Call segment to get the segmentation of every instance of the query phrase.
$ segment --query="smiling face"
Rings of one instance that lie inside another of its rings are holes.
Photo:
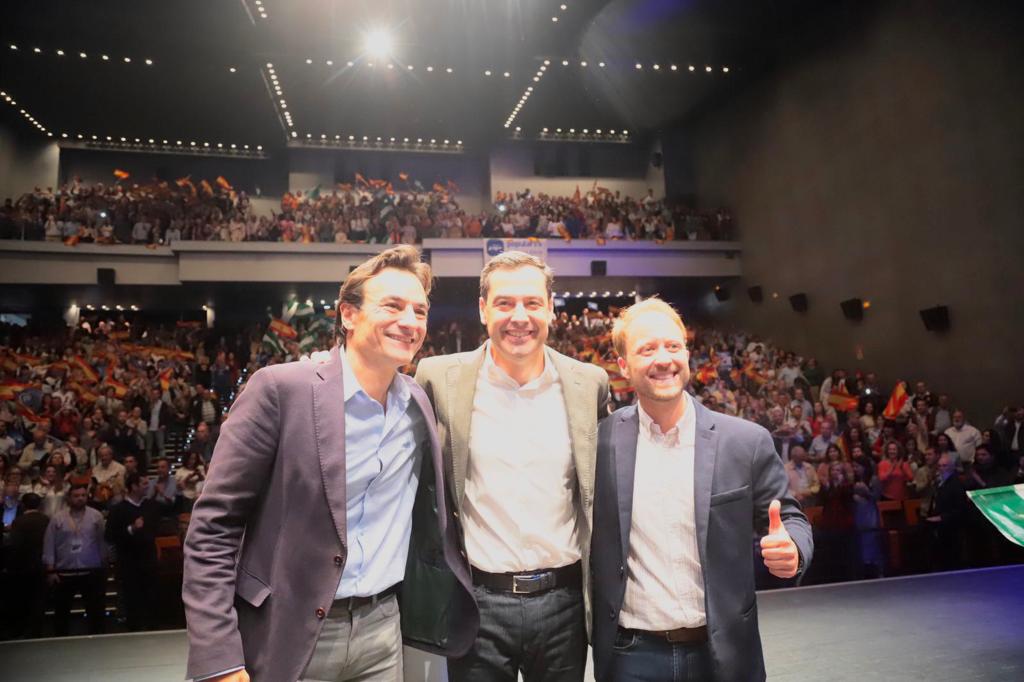
[[[487,297],[479,299],[479,311],[482,324],[486,327],[497,362],[516,365],[535,360],[543,352],[553,315],[553,298],[548,294],[545,274],[533,265],[514,268],[499,268],[489,273]]]
[[[618,361],[621,372],[630,382],[640,397],[658,401],[671,401],[679,399],[690,378],[688,361],[690,357],[685,345],[685,335],[679,325],[667,314],[657,311],[643,312],[633,318],[625,330],[625,357],[620,357]]]
[[[423,343],[426,332],[428,307],[427,295],[421,282],[412,272],[387,267],[364,283],[363,290],[363,301],[360,307],[344,303],[340,306],[346,333],[346,345],[362,357],[375,364],[397,369],[411,362]]]

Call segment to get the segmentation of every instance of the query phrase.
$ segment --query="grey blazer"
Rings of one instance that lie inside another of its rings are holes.
[[[797,501],[788,493],[788,479],[768,431],[757,424],[711,411],[694,401],[696,424],[694,475],[696,528],[705,593],[705,608],[715,680],[741,681],[766,679],[757,618],[752,551],[755,542],[767,532],[769,503],[776,498],[782,503],[781,517],[801,556],[800,575],[810,563],[813,547],[811,528]],[[602,423],[599,431],[592,552],[594,602],[593,649],[596,679],[600,682],[610,681],[610,664],[625,589],[639,421],[636,405],[620,409]]]
[[[195,507],[185,543],[183,594],[189,634],[188,678],[200,677],[244,665],[254,680],[277,682],[298,679],[308,662],[336,592],[347,557],[344,393],[338,347],[334,348],[327,363],[293,362],[257,370],[231,409],[215,449],[213,467]],[[399,374],[396,380],[408,382],[415,407],[424,413],[429,430],[413,514],[413,534],[401,596],[404,643],[444,655],[464,653],[473,642],[479,620],[466,561],[459,554],[455,528],[441,470],[441,451],[429,401],[412,378]]]
[[[584,599],[589,636],[590,615],[589,558],[597,429],[598,420],[607,414],[608,376],[605,370],[597,366],[575,360],[545,347],[547,362],[552,363],[561,380],[577,477],[584,592]],[[462,511],[469,452],[469,438],[476,384],[484,359],[485,344],[473,351],[423,359],[418,365],[416,379],[424,388],[435,408],[439,434],[443,447],[445,471],[448,486],[454,493],[457,514]],[[460,533],[460,541],[464,550],[464,540]],[[510,414],[509,419],[515,420],[515,414]]]

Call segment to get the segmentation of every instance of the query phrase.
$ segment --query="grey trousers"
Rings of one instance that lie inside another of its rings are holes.
[[[340,602],[330,609],[316,644],[312,657],[302,676],[304,682],[403,682],[403,667],[399,607],[396,595],[390,595],[377,603],[363,606],[351,612]]]
[[[448,658],[449,682],[516,682],[520,671],[525,682],[583,682],[586,664],[587,645],[583,596],[579,588],[558,588],[533,596],[494,591],[476,585],[475,594],[480,609],[481,623],[477,638],[471,650],[462,658]]]

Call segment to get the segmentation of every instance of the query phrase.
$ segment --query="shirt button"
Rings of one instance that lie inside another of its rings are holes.
[[[318,619],[322,619],[325,617],[326,613],[324,609],[322,608],[317,608],[315,612],[315,614]]]
[[[609,617],[612,621],[616,620],[616,614],[614,610],[611,610],[609,613]]]
[[[334,556],[333,561],[336,566],[341,566],[343,562],[343,558],[341,555],[338,555]]]
[[[624,575],[624,566],[622,566],[620,565],[619,569],[619,573],[620,577],[623,577]]]

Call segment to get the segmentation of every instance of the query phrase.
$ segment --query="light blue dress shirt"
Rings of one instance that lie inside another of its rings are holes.
[[[412,510],[419,480],[422,446],[428,434],[424,416],[417,405],[412,405],[411,391],[404,381],[396,377],[389,388],[386,399],[387,409],[367,394],[358,382],[342,348],[340,354],[343,371],[347,508],[346,512],[348,556],[335,598],[375,595],[401,581],[404,576],[412,529]]]

